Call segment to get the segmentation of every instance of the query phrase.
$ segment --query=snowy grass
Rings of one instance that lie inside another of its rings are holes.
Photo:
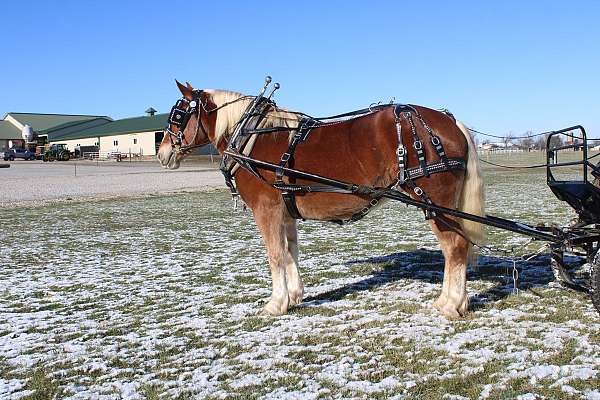
[[[563,289],[553,281],[548,255],[517,264],[520,272],[519,295],[513,294],[512,261],[500,255],[480,257],[480,265],[469,270],[469,292],[473,307],[464,320],[447,321],[429,307],[440,290],[444,262],[435,240],[419,211],[391,202],[360,222],[343,228],[318,222],[300,222],[301,266],[307,289],[305,302],[282,318],[270,318],[255,315],[271,291],[264,251],[250,214],[232,211],[229,196],[224,190],[213,192],[67,204],[1,211],[17,229],[2,230],[0,241],[0,398],[31,399],[68,398],[186,399],[191,398],[460,398],[600,398],[600,319],[586,296]],[[574,215],[546,189],[544,171],[487,171],[488,213],[530,222],[565,223]],[[535,252],[542,243],[524,246],[529,239],[490,229],[491,244],[514,250],[516,256]]]

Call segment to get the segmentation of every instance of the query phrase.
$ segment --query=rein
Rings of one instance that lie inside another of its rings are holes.
[[[202,110],[208,115],[232,104],[250,98],[252,99],[239,119],[232,128],[231,135],[222,134],[218,146],[222,140],[228,140],[221,162],[220,169],[236,204],[239,196],[234,178],[236,166],[240,166],[273,188],[280,190],[286,207],[290,216],[295,219],[304,219],[296,206],[295,195],[316,192],[342,193],[370,197],[371,201],[361,210],[346,220],[333,220],[338,223],[354,222],[362,218],[383,198],[393,198],[401,193],[397,189],[413,192],[420,200],[419,204],[426,204],[425,213],[426,219],[436,218],[436,210],[432,201],[415,180],[437,173],[466,169],[466,163],[463,159],[449,158],[446,154],[440,138],[426,122],[417,109],[411,105],[397,104],[373,105],[367,108],[324,118],[314,118],[302,113],[290,112],[299,116],[297,127],[281,127],[258,128],[263,120],[269,118],[269,108],[279,110],[270,98],[280,85],[276,83],[268,96],[263,96],[271,81],[268,76],[259,96],[242,96],[209,110],[201,99],[202,91],[194,91],[192,100],[182,98],[174,105],[169,116],[169,123],[178,127],[178,132],[173,132],[169,125],[165,130],[170,136],[173,153],[184,154],[195,148],[203,146],[194,144],[200,130],[208,139],[208,133],[202,122]],[[396,157],[398,172],[395,181],[388,187],[382,188],[351,184],[347,184],[323,177],[294,169],[294,154],[297,146],[307,140],[312,130],[344,122],[355,117],[360,117],[381,111],[393,108],[397,141]],[[242,153],[254,135],[278,132],[282,131],[295,132],[288,146],[287,151],[283,153],[278,164],[273,164],[251,158]],[[408,167],[407,158],[408,149],[403,142],[401,120],[406,121],[412,141],[412,147],[418,161],[418,167]],[[427,163],[424,148],[425,138],[421,138],[417,132],[417,123],[423,129],[428,142],[430,142],[439,160]],[[188,122],[195,112],[197,125],[191,144],[184,145],[184,132]],[[266,169],[275,172],[275,182],[268,182],[261,174],[258,169]],[[306,179],[314,184],[304,185],[296,184],[295,178]],[[444,112],[451,118],[451,114]],[[288,178],[286,183],[284,177]]]

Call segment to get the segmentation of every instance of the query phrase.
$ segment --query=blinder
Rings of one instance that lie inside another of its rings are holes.
[[[200,105],[200,97],[203,91],[199,90],[200,91],[194,91],[194,96],[191,101],[185,98],[185,97],[178,100],[172,108],[169,114],[168,120],[168,124],[166,131],[169,135],[172,146],[183,146],[184,131],[192,115],[200,112],[199,103]],[[172,124],[178,128],[178,132],[174,132],[170,129]]]

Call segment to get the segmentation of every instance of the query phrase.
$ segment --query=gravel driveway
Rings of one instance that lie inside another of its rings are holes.
[[[184,163],[179,170],[164,170],[154,161],[126,163],[77,161],[46,163],[39,161],[19,161],[11,162],[10,168],[0,168],[0,179],[2,186],[0,193],[0,208],[9,208],[40,205],[45,203],[87,199],[100,199],[114,197],[133,197],[147,194],[192,191],[204,191],[217,187],[224,187],[223,177],[218,170],[218,164],[202,161]]]

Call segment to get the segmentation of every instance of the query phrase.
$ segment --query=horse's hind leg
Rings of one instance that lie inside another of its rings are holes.
[[[257,226],[261,233],[266,249],[272,277],[272,293],[270,299],[263,309],[262,313],[275,316],[284,314],[288,311],[289,301],[286,274],[286,264],[288,255],[288,251],[285,222],[283,212],[279,207],[273,207],[265,206],[254,210],[254,215]]]
[[[287,251],[285,263],[288,294],[290,307],[301,303],[304,292],[304,286],[298,270],[298,254],[299,256],[297,225],[296,220],[291,218],[286,218],[285,224],[286,228],[287,247]]]
[[[430,224],[440,243],[445,261],[442,289],[442,293],[433,305],[436,309],[446,317],[455,318],[465,315],[469,305],[466,286],[466,275],[468,260],[469,249],[470,245],[464,237],[456,231],[448,228],[445,224],[431,220]]]

